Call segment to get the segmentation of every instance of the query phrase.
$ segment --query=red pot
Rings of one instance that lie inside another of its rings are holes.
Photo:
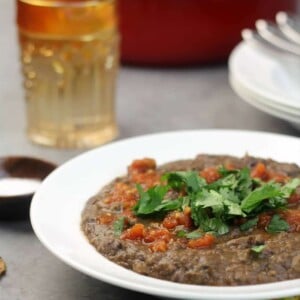
[[[215,62],[225,60],[232,49],[240,39],[240,31],[246,27],[253,27],[255,20],[259,18],[273,19],[278,10],[296,11],[297,0],[119,0],[120,28],[122,36],[122,61],[128,63],[152,65],[180,65]]]

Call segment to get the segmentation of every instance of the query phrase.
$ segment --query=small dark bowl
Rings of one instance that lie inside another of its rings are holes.
[[[13,156],[7,157],[0,158],[0,179],[7,178],[21,178],[41,180],[41,181],[46,177],[56,168],[56,164],[39,159],[29,157],[17,156]],[[21,219],[29,217],[29,208],[32,197],[34,193],[27,194],[14,196],[0,196],[0,219],[3,220]]]

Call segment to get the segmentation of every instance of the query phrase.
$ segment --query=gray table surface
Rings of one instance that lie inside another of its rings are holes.
[[[119,139],[149,133],[182,129],[220,128],[258,130],[282,133],[299,136],[299,132],[295,130],[287,123],[267,115],[247,105],[236,96],[229,86],[226,66],[215,66],[190,69],[178,69],[164,70],[160,69],[122,68],[119,79],[117,101],[117,113],[120,132]],[[88,299],[138,299],[142,296],[145,300],[155,298],[112,286],[84,275],[78,272],[61,262],[45,249],[33,233],[29,220],[9,222],[0,221],[0,255],[6,260],[8,269],[6,276],[0,282],[0,300],[16,300],[63,299],[67,300]],[[24,104],[18,60],[18,53],[14,20],[14,0],[1,0],[0,9],[0,149],[0,155],[25,154],[48,159],[61,164],[82,151],[76,150],[68,151],[52,149],[33,145],[26,139],[25,128]]]

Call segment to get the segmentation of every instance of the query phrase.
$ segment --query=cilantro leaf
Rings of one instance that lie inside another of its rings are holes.
[[[187,233],[185,230],[179,230],[176,234],[177,237],[185,237]]]
[[[212,208],[213,213],[218,215],[222,213],[224,210],[223,198],[220,194],[213,190],[207,191],[208,190],[203,190],[202,192],[198,194],[194,202],[196,207],[208,208]]]
[[[228,169],[223,165],[219,167],[218,171],[221,176],[224,177],[230,174],[235,174],[239,172],[240,171],[236,169],[230,170]]]
[[[222,187],[231,187],[229,188],[234,189],[237,187],[238,181],[235,174],[230,174],[225,177],[223,177],[214,182],[210,184],[209,184],[208,188],[214,190],[218,189]]]
[[[239,204],[240,202],[240,200],[238,196],[235,192],[234,190],[230,190],[229,188],[220,188],[219,192],[222,196],[225,200],[226,199],[231,202]]]
[[[198,205],[197,206],[195,201],[192,201],[191,204],[191,216],[193,221],[195,225],[199,227],[203,222],[209,218],[207,213],[206,209],[201,206]]]
[[[184,236],[189,239],[197,239],[203,236],[203,233],[201,231],[197,230],[196,230],[194,231],[193,231],[189,233],[188,233]]]
[[[295,190],[299,185],[300,187],[300,178],[295,178],[293,179],[283,186],[282,189],[283,197],[287,198],[290,197],[290,196]]]
[[[214,232],[218,235],[223,235],[229,232],[229,228],[227,224],[223,222],[220,218],[212,218],[204,220],[200,226],[200,228],[204,230],[206,232]]]
[[[184,208],[190,206],[191,199],[189,198],[191,197],[186,196],[184,197],[182,197],[182,204],[181,209],[184,210]]]
[[[249,220],[244,223],[245,224],[240,225],[240,230],[243,231],[247,231],[252,228],[256,226],[258,222],[259,218],[257,217],[254,218]]]
[[[251,247],[251,251],[253,251],[253,252],[258,254],[260,253],[265,249],[266,245],[256,245]]]
[[[287,202],[288,202],[286,198],[278,197],[272,197],[274,198],[270,198],[268,202],[264,204],[265,206],[265,207],[273,209],[276,208],[282,208],[286,206]]]
[[[196,206],[200,206],[203,208],[211,208],[213,213],[220,216],[220,215],[225,214],[239,216],[244,216],[244,214],[241,209],[239,205],[239,204],[233,202],[228,199],[224,198],[223,195],[213,190],[207,191],[208,190],[204,190],[199,194],[198,194],[195,200],[195,204]]]
[[[289,224],[286,221],[282,219],[280,215],[275,214],[272,218],[270,222],[266,228],[266,231],[270,233],[277,233],[281,232],[288,231],[290,227],[289,228]]]
[[[116,220],[113,224],[114,233],[116,236],[120,236],[122,233],[124,228],[125,218],[126,217],[120,217],[120,218]]]
[[[280,185],[272,182],[270,182],[258,188],[253,191],[243,200],[241,204],[241,208],[244,212],[249,213],[250,213],[258,207],[264,200],[275,197],[282,196]]]
[[[192,192],[196,193],[199,192],[202,187],[206,185],[206,182],[204,178],[199,177],[198,173],[193,171],[187,171],[185,172],[181,171],[177,171],[179,172],[168,173],[163,176],[163,178],[167,180],[168,184],[169,185],[173,188],[178,189],[185,185],[187,189],[188,192]]]
[[[138,202],[133,209],[136,215],[147,215],[156,212],[156,208],[160,205],[161,205],[164,198],[169,188],[166,186],[156,186],[151,188],[146,191],[144,191],[142,187],[138,183],[137,188],[140,198]]]
[[[188,232],[184,230],[179,230],[181,231],[178,231],[176,235],[178,236],[176,237],[185,237],[189,239],[195,239],[199,238],[203,236],[203,232],[199,231],[201,230],[197,230],[190,232]]]
[[[224,205],[226,206],[227,210],[227,214],[230,216],[241,216],[245,217],[246,215],[241,209],[240,205],[236,203],[230,201],[226,199],[224,199]]]
[[[248,168],[242,168],[238,174],[239,180],[239,182],[236,191],[239,195],[241,199],[242,199],[246,198],[251,191],[253,186],[253,179],[251,178],[250,169]]]
[[[184,198],[177,198],[179,199],[169,200],[163,200],[159,205],[155,207],[153,211],[157,212],[166,211],[171,211],[176,210],[182,207],[183,199]]]

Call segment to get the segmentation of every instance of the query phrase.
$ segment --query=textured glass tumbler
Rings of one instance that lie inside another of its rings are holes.
[[[27,116],[27,131],[30,139],[39,144],[61,148],[93,147],[113,139],[117,134],[114,105],[115,97],[115,85],[119,62],[119,37],[117,29],[116,4],[115,0],[66,0],[62,1],[46,0],[17,0],[17,18],[21,55],[22,69],[24,76]]]

